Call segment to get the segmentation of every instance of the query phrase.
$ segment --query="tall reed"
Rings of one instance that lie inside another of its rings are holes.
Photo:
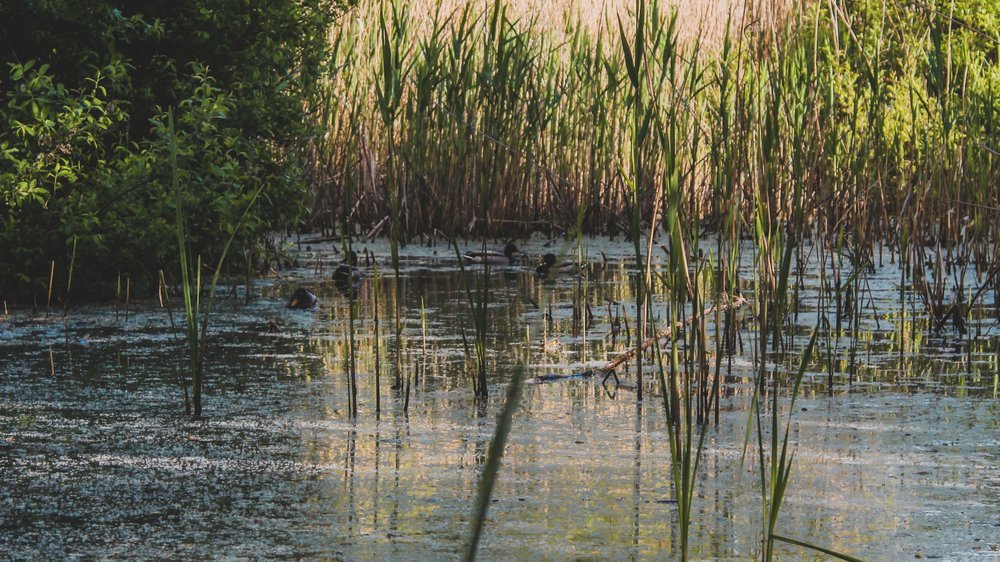
[[[386,184],[389,190],[390,246],[395,288],[398,296],[400,288],[399,263],[399,245],[403,235],[400,213],[401,190],[406,185],[402,167],[397,157],[396,142],[396,122],[402,105],[404,84],[408,78],[409,70],[408,52],[409,48],[407,30],[409,18],[407,5],[399,0],[391,0],[388,4],[384,1],[379,4],[379,30],[381,41],[380,59],[381,63],[381,80],[374,84],[378,110],[386,133],[388,152]],[[394,314],[395,336],[395,379],[394,388],[401,389],[402,318],[401,299],[396,297]]]
[[[171,185],[175,199],[175,230],[177,238],[181,273],[181,291],[183,296],[186,325],[185,333],[188,346],[192,395],[193,415],[197,417],[202,415],[202,394],[204,379],[204,362],[207,351],[207,334],[211,310],[216,286],[231,245],[240,230],[247,215],[267,184],[262,184],[253,194],[242,214],[234,225],[230,234],[219,256],[208,289],[208,299],[203,309],[201,302],[201,296],[204,289],[201,278],[202,266],[201,256],[192,257],[187,249],[183,193],[179,180],[179,172],[177,142],[174,126],[173,113],[172,109],[167,112],[168,128],[168,163],[171,173]]]
[[[779,386],[776,378],[772,390],[770,437],[770,445],[766,452],[763,442],[758,449],[761,466],[765,464],[764,457],[767,457],[768,470],[765,505],[765,513],[766,529],[763,544],[762,559],[767,561],[774,560],[774,542],[779,541],[811,549],[842,560],[855,561],[860,559],[804,541],[793,539],[776,533],[781,505],[787,489],[794,458],[794,451],[789,450],[790,427],[796,401],[805,372],[820,332],[814,329],[801,358],[789,395],[788,415],[784,429],[780,428]]]
[[[473,391],[476,398],[486,400],[489,394],[487,382],[487,346],[489,299],[490,266],[488,262],[483,264],[474,298],[463,256],[455,239],[450,239],[449,243],[454,249],[460,267],[463,286],[467,303],[472,313],[474,332],[474,347],[476,372],[472,379]],[[463,341],[465,341],[465,335],[463,330]],[[469,354],[468,344],[465,348]]]

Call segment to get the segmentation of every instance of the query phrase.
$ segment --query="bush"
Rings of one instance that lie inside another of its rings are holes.
[[[338,0],[277,0],[252,9],[239,0],[159,1],[115,3],[103,0],[55,0],[6,3],[0,9],[0,54],[5,62],[0,80],[0,297],[9,300],[47,289],[51,260],[64,277],[74,252],[74,294],[93,293],[110,288],[120,273],[149,280],[152,288],[157,269],[176,270],[177,248],[173,231],[174,203],[166,163],[166,110],[174,109],[182,182],[192,250],[211,262],[259,185],[266,187],[237,238],[234,256],[260,242],[265,231],[296,226],[303,213],[302,149],[310,134],[308,110],[315,84],[327,61],[327,31],[339,9]]]

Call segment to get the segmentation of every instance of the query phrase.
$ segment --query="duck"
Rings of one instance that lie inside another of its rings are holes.
[[[292,309],[306,310],[314,308],[318,305],[319,298],[309,290],[300,286],[293,293],[286,307]]]
[[[352,249],[342,262],[335,270],[333,274],[333,279],[335,284],[354,285],[360,282],[364,278],[364,274],[356,267],[358,262],[358,254]]]
[[[548,253],[543,256],[543,260],[536,268],[536,274],[540,277],[545,277],[550,274],[559,273],[574,273],[578,272],[580,268],[578,264],[570,261],[558,262],[555,254]]]
[[[490,250],[473,252],[467,252],[462,256],[467,263],[476,264],[486,264],[517,265],[524,254],[511,241],[507,243],[502,252],[494,250]]]

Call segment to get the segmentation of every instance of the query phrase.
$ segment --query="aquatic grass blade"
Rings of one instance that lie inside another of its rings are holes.
[[[478,485],[474,508],[472,516],[470,538],[463,559],[468,562],[475,561],[492,494],[498,475],[503,455],[513,422],[513,416],[520,402],[526,365],[522,361],[514,369],[506,392],[503,406],[498,416],[496,429]]]
[[[851,562],[864,562],[863,559],[851,556],[804,541],[794,539],[780,535],[772,535],[773,539],[795,545],[811,549],[825,554],[834,558]]]

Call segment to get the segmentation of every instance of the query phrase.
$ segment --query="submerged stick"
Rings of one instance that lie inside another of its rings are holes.
[[[612,374],[617,367],[635,357],[640,350],[644,351],[662,339],[670,339],[674,337],[674,332],[694,322],[699,314],[693,314],[687,318],[677,321],[673,326],[665,328],[643,341],[641,345],[631,348],[597,371],[605,375],[605,379]],[[728,303],[713,306],[703,311],[701,315],[711,314],[741,307],[748,302],[742,295],[738,295]]]
[[[660,340],[673,338],[675,332],[694,322],[699,315],[693,314],[686,318],[678,321],[671,327],[665,328],[643,341],[640,346],[632,347],[601,368],[582,372],[563,375],[550,374],[532,378],[524,382],[534,384],[574,378],[581,378],[599,375],[603,375],[602,383],[612,376],[617,378],[614,373],[616,368],[635,357],[639,350],[644,351]],[[742,295],[738,295],[728,302],[705,309],[701,314],[706,316],[714,313],[737,309],[748,303],[747,299]]]

